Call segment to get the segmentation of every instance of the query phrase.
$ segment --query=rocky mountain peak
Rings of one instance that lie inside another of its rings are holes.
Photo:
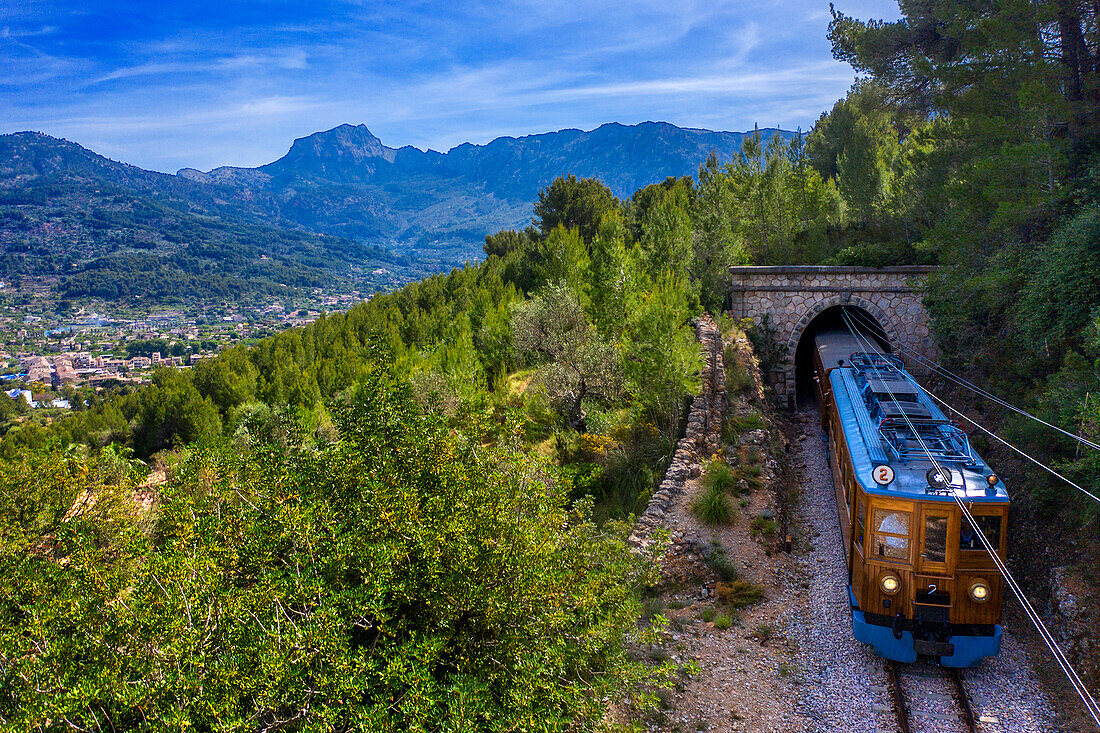
[[[309,161],[320,161],[345,165],[356,166],[377,161],[371,160],[381,158],[392,163],[396,153],[394,149],[386,147],[365,125],[343,124],[332,129],[315,133],[295,140],[286,156],[274,163],[297,164]]]

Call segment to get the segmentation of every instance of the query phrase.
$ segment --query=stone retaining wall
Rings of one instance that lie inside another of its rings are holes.
[[[719,449],[722,424],[728,403],[723,355],[723,342],[720,330],[710,314],[703,314],[694,324],[703,357],[700,394],[694,398],[690,408],[684,437],[679,440],[673,459],[658,489],[639,518],[630,539],[631,543],[645,545],[654,529],[661,527],[674,499],[682,491],[687,480],[700,475],[703,462],[710,459]]]

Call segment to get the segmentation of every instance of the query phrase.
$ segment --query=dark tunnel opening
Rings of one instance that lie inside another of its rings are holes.
[[[842,314],[847,309],[850,313],[850,317],[858,329],[861,337],[872,336],[881,348],[888,352],[892,350],[885,331],[874,316],[864,309],[849,305],[831,307],[822,312],[809,323],[801,335],[796,349],[794,363],[796,387],[796,405],[810,405],[816,403],[816,394],[813,383],[813,351],[814,335],[822,330],[837,329],[849,331]]]

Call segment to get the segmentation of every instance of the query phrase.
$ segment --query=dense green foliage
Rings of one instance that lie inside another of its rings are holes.
[[[5,568],[0,606],[0,720],[13,729],[65,726],[122,730],[373,730],[379,731],[588,730],[605,716],[605,696],[620,697],[654,671],[630,659],[626,643],[635,633],[640,586],[653,581],[651,565],[629,551],[618,528],[594,526],[583,505],[570,508],[541,465],[514,447],[484,448],[436,417],[423,415],[409,392],[374,372],[332,407],[340,441],[316,448],[292,427],[273,431],[268,420],[244,419],[236,436],[196,446],[180,454],[154,509],[139,516],[129,491],[140,476],[110,450],[97,460],[80,451],[33,454],[0,466],[0,557]]]

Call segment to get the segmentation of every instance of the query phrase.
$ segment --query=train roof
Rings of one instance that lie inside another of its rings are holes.
[[[910,397],[919,395],[920,390],[899,374],[879,374],[868,375],[866,380],[868,384],[876,394],[881,394]]]
[[[846,330],[836,329],[830,329],[817,332],[814,336],[814,343],[825,369],[835,368],[842,359],[846,364],[853,353],[864,352],[867,348]],[[877,344],[872,344],[873,348],[878,348]]]
[[[953,441],[959,432],[906,371],[899,369],[867,370],[845,365],[828,372],[836,406],[858,481],[868,493],[896,497],[901,495],[928,500],[954,501],[955,497],[965,498],[969,502],[1008,502],[1008,496],[1002,481],[990,490],[987,478],[993,473],[983,459],[971,450],[962,435],[962,444]],[[861,383],[869,383],[883,371],[892,371],[888,382],[894,395],[900,397],[896,384],[903,381],[915,403],[882,401],[887,419],[879,421],[873,419],[864,399]],[[926,447],[937,455],[937,465],[951,470],[951,484],[938,489],[931,486],[930,476],[934,465],[923,451]],[[894,480],[885,486],[875,483],[873,469],[886,464],[893,468]]]

